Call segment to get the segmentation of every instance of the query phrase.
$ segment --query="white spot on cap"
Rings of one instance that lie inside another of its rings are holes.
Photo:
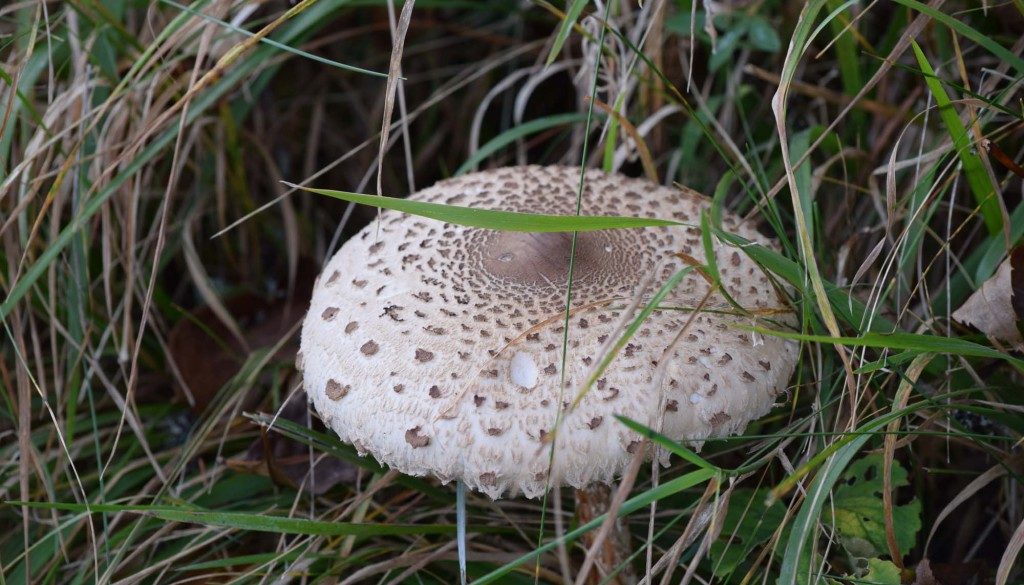
[[[537,383],[539,374],[539,368],[531,357],[527,354],[520,351],[512,357],[510,365],[510,377],[512,382],[517,385],[527,389],[531,389],[535,387]]]
[[[690,403],[695,405],[696,404],[700,403],[703,399],[703,397],[699,394],[695,393],[690,395],[689,400]]]
[[[503,262],[507,263],[513,261],[515,257],[514,253],[509,252],[508,252],[501,254],[498,259]]]
[[[764,339],[762,335],[755,331],[751,332],[752,344],[753,347],[757,347],[765,344]]]
[[[711,368],[712,364],[709,358],[703,355],[698,357],[698,360],[700,364],[707,368]]]

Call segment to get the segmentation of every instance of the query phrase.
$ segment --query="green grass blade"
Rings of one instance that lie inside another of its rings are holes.
[[[496,152],[522,138],[545,130],[563,125],[586,122],[588,117],[586,113],[575,112],[570,113],[557,114],[532,120],[510,129],[500,134],[483,145],[466,160],[456,171],[453,175],[457,176],[476,169],[481,162]]]
[[[979,357],[1003,360],[1019,368],[1024,370],[1024,361],[990,347],[959,338],[901,332],[885,334],[872,332],[856,337],[836,337],[796,333],[752,327],[748,329],[765,334],[794,340],[862,347],[871,347],[922,352],[931,352],[969,357]]]
[[[346,64],[316,55],[280,42],[268,37],[260,38],[261,43],[326,65],[353,72],[387,79],[388,74]],[[159,0],[163,3],[236,33],[249,37],[255,36],[252,32],[211,16],[202,12],[171,0]]]
[[[815,478],[799,511],[795,517],[783,555],[779,577],[777,583],[781,585],[815,581],[800,573],[802,565],[801,560],[805,559],[812,546],[814,536],[820,521],[822,508],[829,497],[832,487],[862,446],[874,435],[866,433],[857,436],[835,453],[824,465]]]
[[[924,14],[937,21],[965,37],[979,44],[1001,60],[1007,63],[1017,70],[1019,74],[1024,75],[1024,59],[997,43],[989,37],[966,24],[961,20],[946,14],[934,8],[916,0],[893,0],[897,3]]]
[[[925,81],[937,104],[939,114],[953,142],[953,148],[960,160],[969,186],[990,234],[998,234],[1002,228],[1002,216],[995,190],[979,156],[973,151],[971,137],[952,104],[941,83],[920,47],[917,43],[912,41],[911,45],[920,67],[925,76]]]
[[[569,35],[579,18],[588,1],[586,0],[574,0],[562,22],[546,61],[546,65],[550,65],[554,62],[567,40]]]
[[[452,525],[426,524],[422,525],[396,524],[373,524],[321,521],[299,518],[291,518],[267,515],[263,512],[222,512],[166,506],[95,504],[88,505],[73,503],[33,502],[9,501],[8,505],[50,510],[58,510],[82,513],[119,513],[123,512],[143,514],[169,521],[261,532],[323,536],[355,536],[359,537],[436,534],[454,534],[456,526]]]
[[[775,251],[725,231],[716,229],[716,235],[721,239],[738,247],[759,265],[781,278],[801,292],[805,284],[802,267],[796,262]],[[871,311],[860,301],[851,296],[830,281],[822,280],[825,290],[834,312],[849,325],[860,330],[867,329],[873,331],[891,331],[895,329],[895,325],[885,317]]]
[[[848,0],[842,3],[838,0],[828,0],[828,8],[833,11],[826,20],[835,36],[835,51],[844,93],[849,96],[855,96],[863,86],[864,82],[857,56],[857,45],[852,34],[857,30],[855,25],[846,30],[852,13],[851,6],[855,4],[855,0]],[[868,121],[864,110],[856,109],[851,112],[852,127],[855,135],[859,135]]]
[[[687,266],[677,272],[666,281],[644,307],[602,359],[598,366],[582,386],[574,399],[573,408],[575,408],[597,380],[601,377],[614,360],[647,319],[660,305],[665,298],[688,274],[694,270],[694,266]]]
[[[255,565],[276,562],[291,562],[304,555],[310,555],[306,550],[295,550],[286,552],[261,553],[236,556],[201,562],[185,565],[175,569],[179,572],[184,573],[192,571],[204,571],[214,569],[224,569],[230,567],[246,565]]]
[[[621,415],[616,415],[615,418],[632,430],[645,437],[674,454],[700,468],[717,472],[721,472],[721,469],[702,458],[693,451],[682,444],[640,423]]]
[[[339,191],[304,187],[287,183],[289,186],[351,202],[397,211],[459,225],[494,230],[526,232],[581,232],[614,229],[682,225],[678,222],[654,218],[612,216],[563,216],[482,209]]]
[[[705,482],[716,476],[716,472],[708,469],[700,469],[681,476],[632,498],[623,503],[619,510],[619,517],[627,515],[647,506],[651,503],[673,495],[681,491]],[[485,585],[489,583],[494,583],[520,566],[554,549],[562,543],[571,543],[585,533],[599,527],[604,520],[607,514],[602,515],[568,532],[561,538],[552,540],[538,547],[515,560],[473,581],[473,585]]]

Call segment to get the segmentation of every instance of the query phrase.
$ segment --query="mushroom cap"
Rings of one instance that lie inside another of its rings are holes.
[[[317,282],[302,331],[299,361],[308,394],[326,424],[362,453],[411,476],[433,474],[445,482],[458,479],[496,499],[507,492],[536,497],[552,486],[610,482],[624,470],[641,439],[613,416],[621,415],[648,425],[674,439],[692,442],[742,431],[748,421],[767,413],[791,376],[797,357],[796,343],[750,332],[768,314],[774,325],[793,321],[766,274],[742,250],[714,242],[722,284],[746,315],[716,291],[694,317],[693,313],[710,286],[695,270],[686,276],[645,322],[575,408],[565,411],[553,440],[549,437],[562,406],[570,404],[609,345],[647,302],[629,309],[637,294],[648,300],[669,276],[688,265],[676,253],[704,258],[698,219],[711,200],[693,192],[588,169],[582,197],[583,215],[624,215],[669,218],[693,225],[578,233],[565,368],[562,374],[564,321],[571,234],[506,232],[464,227],[387,210],[344,245],[328,263]],[[569,215],[575,213],[580,168],[529,166],[502,168],[449,179],[409,196],[414,200],[502,210]],[[723,213],[723,227],[753,242],[774,245],[732,214]]]

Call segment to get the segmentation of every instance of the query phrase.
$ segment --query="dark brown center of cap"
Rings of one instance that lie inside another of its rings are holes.
[[[483,247],[481,260],[482,268],[494,278],[530,285],[563,284],[567,281],[572,244],[572,233],[563,233],[492,232]],[[630,257],[637,253],[635,243],[620,229],[618,234],[610,231],[578,233],[576,238],[574,278],[582,280],[599,279],[622,272]]]

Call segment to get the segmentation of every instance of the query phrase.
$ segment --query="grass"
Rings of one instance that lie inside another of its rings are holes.
[[[294,360],[298,327],[321,262],[374,215],[366,208],[284,184],[399,196],[470,169],[520,163],[581,164],[676,183],[715,196],[715,210],[701,223],[705,237],[740,244],[717,219],[727,208],[780,239],[782,252],[745,246],[751,257],[791,287],[800,322],[801,360],[784,402],[740,436],[707,441],[699,455],[652,432],[649,439],[675,454],[669,469],[641,469],[621,509],[633,533],[635,572],[659,583],[923,583],[928,570],[942,583],[1012,583],[1024,580],[1024,509],[1021,505],[1024,363],[1014,348],[953,321],[951,315],[1024,237],[1022,97],[1024,3],[814,1],[589,3],[420,1],[414,6],[398,64],[391,55],[402,27],[400,7],[373,0],[140,2],[15,0],[0,6],[0,524],[0,583],[197,582],[456,583],[455,489],[388,471],[322,429],[302,400]],[[469,493],[469,575],[476,583],[558,583],[587,557],[578,536],[602,522],[580,525],[555,501],[491,500]],[[516,226],[524,217],[429,209],[443,218]],[[548,219],[551,229],[605,228],[586,218]],[[713,257],[695,259],[713,280]]]

